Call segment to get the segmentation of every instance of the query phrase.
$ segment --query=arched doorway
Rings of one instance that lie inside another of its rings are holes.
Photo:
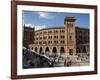
[[[30,49],[33,50],[33,47]]]
[[[66,53],[65,52],[65,51],[64,47],[61,47],[60,52],[62,54]]]
[[[83,53],[86,53],[86,48],[87,47],[83,46]]]
[[[73,55],[73,49],[69,49],[69,55]]]
[[[52,53],[57,54],[57,50],[56,47],[53,47]]]
[[[37,52],[37,47],[35,47],[35,52]]]
[[[39,52],[41,55],[43,53],[43,49],[44,48],[40,47]]]
[[[46,47],[45,52],[47,54],[49,54],[49,49],[50,48]]]
[[[76,53],[80,53],[81,52],[80,48],[77,48],[76,51]]]

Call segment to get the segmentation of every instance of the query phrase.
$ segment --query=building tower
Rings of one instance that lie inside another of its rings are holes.
[[[73,17],[65,17],[64,21],[65,31],[65,37],[66,51],[67,55],[74,55],[76,52],[76,44],[75,31],[75,20],[77,20]]]
[[[34,43],[34,28],[33,28],[30,26],[25,26],[24,24],[23,29],[23,46],[27,48],[29,48],[29,45]]]

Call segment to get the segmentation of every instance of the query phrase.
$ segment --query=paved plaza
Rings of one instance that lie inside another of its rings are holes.
[[[57,55],[49,55],[43,54],[39,54],[33,51],[29,50],[24,50],[23,53],[23,68],[36,68],[51,67],[64,67],[79,66],[88,66],[90,62],[89,55],[82,55],[85,53],[80,53],[77,55],[64,55],[66,54],[60,55],[55,54]]]
[[[67,57],[63,59],[58,61],[59,62],[55,62],[54,66],[56,67],[67,66],[65,67],[76,66],[88,66],[89,64],[89,56],[79,57],[78,59],[78,56],[67,56]],[[70,60],[67,59],[68,57],[69,59]],[[65,60],[66,60],[66,61],[65,62]],[[68,64],[69,64],[69,65],[68,66]]]

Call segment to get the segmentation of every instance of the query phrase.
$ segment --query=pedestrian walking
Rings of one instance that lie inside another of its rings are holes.
[[[64,66],[66,66],[67,63],[65,58],[64,62]]]

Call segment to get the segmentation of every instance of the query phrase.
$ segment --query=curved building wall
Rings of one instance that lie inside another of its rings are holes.
[[[59,27],[47,28],[38,30],[34,32],[34,43],[29,45],[30,48],[34,51],[35,51],[40,54],[50,54],[48,55],[53,54],[51,55],[60,54],[70,55],[74,55],[78,52],[79,53],[85,53],[83,52],[87,53],[88,52],[89,54],[89,29],[79,28],[75,27],[75,20],[77,20],[73,17],[66,17],[64,20],[64,27]]]
[[[35,39],[34,44],[31,45],[31,48],[35,51],[39,53],[52,54],[61,54],[59,53],[63,54],[66,53],[66,48],[67,44],[65,44],[65,28],[63,27],[59,27],[61,28],[54,28],[44,29],[36,31],[35,32],[35,36],[34,37]]]

